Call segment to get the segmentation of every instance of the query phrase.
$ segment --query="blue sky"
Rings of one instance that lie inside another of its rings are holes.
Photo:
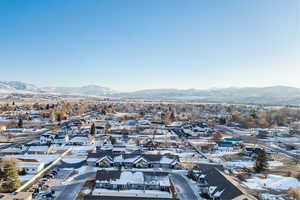
[[[97,84],[119,90],[133,90],[149,88],[199,88],[286,85],[300,87],[300,0],[169,0],[11,0],[0,0],[0,80],[16,80],[28,82],[41,86],[77,86],[91,84]]]

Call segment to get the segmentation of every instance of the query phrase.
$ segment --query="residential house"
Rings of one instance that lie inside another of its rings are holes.
[[[110,152],[100,152],[96,153],[89,153],[87,161],[89,165],[91,165],[101,167],[114,167],[137,168],[180,168],[178,164],[179,160],[179,157],[174,155],[142,154],[138,153],[124,154],[118,154]]]
[[[18,158],[17,161],[17,167],[21,170],[22,170],[27,174],[36,174],[42,170],[44,169],[45,165],[44,163],[34,159],[24,159]]]
[[[95,138],[91,136],[83,135],[82,136],[80,135],[78,136],[76,136],[71,139],[70,138],[69,144],[76,145],[94,145],[95,143]]]
[[[50,144],[54,143],[54,139],[55,135],[47,133],[43,134],[40,136],[40,144]]]
[[[232,142],[220,141],[216,143],[216,148],[221,151],[228,152],[233,151],[235,146]]]
[[[169,174],[165,172],[142,172],[128,171],[112,170],[108,171],[104,170],[98,170],[96,177],[96,188],[114,189],[127,190],[134,190],[132,189],[141,190],[154,190],[169,191],[170,185]]]
[[[226,142],[230,142],[234,144],[242,144],[243,143],[243,139],[238,137],[233,137],[229,138],[224,138],[225,143]]]
[[[247,156],[254,157],[258,155],[262,150],[261,148],[250,147],[247,147],[243,148],[244,155],[245,153]]]
[[[192,173],[192,176],[190,173],[190,177],[197,182],[200,191],[200,195],[204,198],[208,199],[221,200],[251,200],[255,199],[255,198],[247,194],[235,181],[225,174],[225,170],[226,171],[222,165],[208,164],[199,164]]]
[[[58,144],[63,145],[69,143],[69,136],[66,134],[56,134],[54,138],[54,144]]]
[[[122,196],[98,196],[88,195],[84,197],[84,200],[180,200],[176,198],[171,198],[167,197],[169,198],[151,197],[144,197],[134,196],[136,197],[130,196],[128,197],[124,196],[120,197]]]
[[[32,145],[28,147],[27,153],[30,154],[50,154],[54,152],[53,147],[51,146],[46,145],[40,146],[42,145],[38,146],[36,145]]]
[[[68,143],[69,141],[69,137],[68,135],[63,133],[53,134],[45,133],[40,136],[40,144],[56,144],[63,145]]]

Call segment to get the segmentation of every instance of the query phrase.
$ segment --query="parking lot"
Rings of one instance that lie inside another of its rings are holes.
[[[73,171],[72,169],[54,169],[48,173],[43,176],[38,182],[31,187],[28,191],[33,192],[33,199],[38,200],[50,200],[54,199],[60,194],[63,189],[61,185],[63,181],[67,179]]]

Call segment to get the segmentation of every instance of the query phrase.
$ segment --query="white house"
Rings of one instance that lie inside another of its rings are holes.
[[[54,141],[54,137],[56,137],[52,134],[49,134],[45,133],[46,134],[42,134],[40,137],[40,144],[52,144]]]
[[[32,159],[18,159],[17,163],[17,167],[21,170],[23,170],[27,173],[25,174],[36,174],[42,170],[44,169],[45,165],[43,162],[40,162],[36,160]]]
[[[62,134],[42,134],[40,137],[40,144],[67,144],[69,141],[69,136],[66,134],[60,133]]]
[[[95,139],[92,137],[77,136],[73,138],[69,141],[70,144],[77,145],[91,145],[95,144]]]
[[[55,135],[54,139],[54,143],[57,144],[62,144],[60,145],[67,144],[69,141],[69,136],[67,135],[62,134],[59,134]]]

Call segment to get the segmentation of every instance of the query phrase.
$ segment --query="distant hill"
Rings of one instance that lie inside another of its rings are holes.
[[[43,88],[44,93],[45,92],[63,94],[68,95],[84,95],[99,96],[103,96],[110,95],[114,93],[114,91],[109,88],[95,85],[86,85],[88,86],[76,87],[49,87]]]
[[[38,92],[40,89],[34,85],[32,84],[28,84],[23,82],[15,81],[0,81],[0,91],[5,92],[3,93],[8,92],[8,93],[17,92]]]
[[[79,87],[38,87],[34,85],[16,81],[0,81],[0,94],[4,95],[21,94],[41,95],[45,94],[66,95],[93,96],[105,97],[126,98],[154,99],[171,100],[190,100],[206,102],[244,103],[259,104],[276,104],[285,105],[289,104],[296,105],[300,105],[300,89],[292,87],[282,86],[264,87],[260,88],[256,87],[249,87],[237,88],[233,87],[229,88],[204,90],[194,89],[188,89],[184,90],[178,89],[155,89],[141,90],[133,92],[121,92],[115,91],[109,88],[96,85],[90,85]]]
[[[300,104],[300,89],[291,87],[281,86],[270,87],[258,88],[254,87],[234,88],[214,89],[208,90],[186,89],[188,90],[170,89],[160,89],[142,90],[134,92],[117,94],[117,96],[123,97],[138,98],[164,99],[187,100],[195,100],[207,102],[216,102],[239,103],[268,104]]]

